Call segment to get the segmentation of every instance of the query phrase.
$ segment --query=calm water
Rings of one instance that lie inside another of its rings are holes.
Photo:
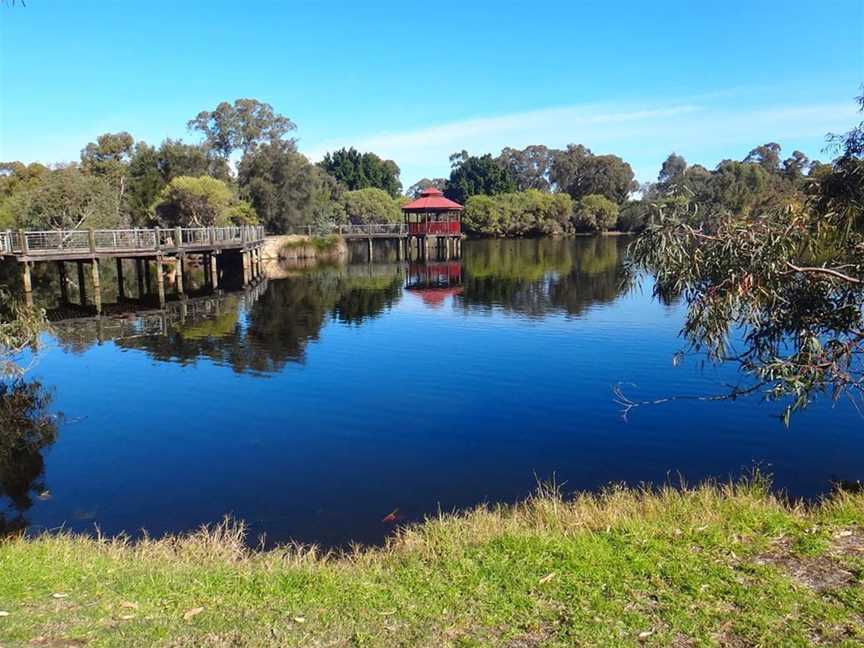
[[[681,402],[635,410],[625,423],[611,391],[618,382],[635,398],[714,393],[736,377],[730,369],[700,368],[695,359],[673,368],[683,307],[653,301],[648,280],[640,290],[623,287],[621,265],[627,241],[610,238],[569,241],[466,242],[462,260],[422,267],[389,262],[289,272],[250,293],[194,302],[182,324],[178,315],[60,325],[32,373],[55,391],[54,407],[67,417],[55,443],[27,462],[16,482],[26,496],[0,498],[0,514],[25,520],[34,529],[63,527],[111,534],[146,529],[152,534],[189,530],[230,513],[272,542],[292,539],[329,545],[380,541],[394,526],[381,520],[396,509],[399,522],[487,501],[513,501],[530,493],[539,479],[555,478],[569,490],[597,488],[609,483],[733,477],[758,466],[774,475],[776,485],[796,496],[814,497],[831,489],[831,481],[863,479],[864,421],[849,405],[820,402],[794,419],[790,430],[777,421],[778,407],[752,400],[729,403]]]

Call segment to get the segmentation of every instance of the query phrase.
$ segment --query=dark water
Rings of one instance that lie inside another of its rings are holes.
[[[381,520],[395,510],[400,522],[485,501],[510,501],[529,495],[537,481],[554,478],[568,490],[597,488],[609,483],[733,477],[759,466],[793,496],[815,497],[830,490],[832,481],[864,478],[864,421],[850,405],[818,402],[784,428],[776,417],[780,408],[754,399],[729,403],[683,402],[637,409],[624,421],[611,389],[619,382],[633,398],[715,393],[736,376],[729,368],[701,368],[694,359],[673,368],[683,307],[654,302],[647,279],[640,290],[622,285],[625,240],[466,242],[462,260],[422,267],[389,262],[293,272],[247,293],[190,302],[188,313],[59,325],[31,375],[54,389],[54,408],[67,416],[58,436],[11,479],[26,496],[0,500],[0,513],[27,521],[32,529],[56,528],[154,534],[188,530],[231,514],[274,541],[295,540],[331,544],[380,541],[394,526]]]

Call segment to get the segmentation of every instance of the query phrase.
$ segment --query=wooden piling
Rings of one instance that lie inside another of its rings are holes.
[[[161,257],[157,257],[155,260],[156,280],[159,303],[160,310],[165,308],[166,300],[163,272],[163,262]]]
[[[58,261],[57,264],[60,286],[61,303],[65,305],[69,303],[68,288],[68,281],[65,264],[63,261]]]
[[[138,299],[143,300],[145,295],[144,290],[144,276],[143,263],[142,259],[135,259],[136,276],[138,293]]]
[[[22,274],[22,278],[25,297],[32,294],[32,286],[31,267],[29,262],[25,261],[21,263]]]
[[[97,314],[101,314],[102,310],[101,280],[100,277],[100,264],[99,259],[93,258],[91,261],[91,276],[93,287],[93,299]]]
[[[217,254],[210,254],[210,264],[211,286],[214,290],[218,290],[219,286],[219,278],[218,269]]]
[[[79,302],[81,306],[86,306],[87,302],[86,291],[85,276],[83,262],[81,261],[77,261],[77,270],[79,290]]]
[[[122,300],[125,299],[125,294],[124,277],[123,270],[122,257],[117,257],[116,262],[117,273],[118,293],[118,300]]]
[[[176,257],[175,274],[175,282],[177,294],[182,296],[184,293],[184,275],[185,257],[182,255]]]

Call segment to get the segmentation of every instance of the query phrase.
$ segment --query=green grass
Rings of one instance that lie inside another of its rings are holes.
[[[247,550],[241,527],[230,522],[190,536],[132,543],[114,539],[95,540],[66,534],[9,540],[0,546],[0,611],[1,645],[220,646],[270,645],[301,646],[808,646],[864,646],[864,494],[838,494],[814,507],[786,503],[773,497],[764,483],[756,480],[738,485],[640,491],[619,488],[567,500],[548,488],[515,507],[480,508],[463,514],[441,516],[404,531],[385,547],[329,556],[301,546],[261,552]]]
[[[286,241],[282,246],[282,250],[292,250],[311,247],[318,252],[332,252],[338,249],[340,244],[340,237],[333,235],[328,236],[300,237],[294,240]]]

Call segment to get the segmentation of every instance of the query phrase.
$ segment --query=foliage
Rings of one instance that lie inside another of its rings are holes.
[[[161,192],[154,207],[156,219],[163,227],[201,227],[224,226],[231,224],[242,224],[256,223],[257,219],[254,209],[244,202],[238,200],[229,186],[222,181],[208,176],[193,177],[185,176],[177,176]]]
[[[23,306],[15,300],[7,287],[0,285],[0,382],[13,378],[20,378],[22,371],[21,367],[16,363],[17,356],[26,349],[35,347],[38,343],[38,336],[45,326],[45,319],[44,312],[34,308]]]
[[[132,223],[138,226],[150,226],[153,218],[152,205],[166,185],[175,177],[184,176],[198,177],[208,175],[226,182],[231,182],[228,164],[223,158],[208,156],[206,151],[202,146],[184,143],[180,140],[165,139],[157,149],[144,142],[137,142],[129,162],[126,199],[126,204]]]
[[[202,111],[186,124],[190,131],[198,131],[203,134],[205,147],[226,161],[236,149],[240,149],[245,155],[260,144],[281,142],[286,134],[295,129],[296,125],[290,119],[274,112],[272,106],[254,99],[236,99],[233,104],[222,102],[212,111]]]
[[[656,273],[655,293],[659,295],[683,295],[689,307],[683,332],[692,351],[705,351],[711,360],[736,362],[749,380],[730,389],[729,398],[757,392],[770,399],[782,399],[786,404],[784,415],[787,424],[791,413],[806,406],[820,392],[857,399],[864,391],[864,241],[855,194],[861,176],[849,178],[843,159],[854,169],[864,153],[856,144],[864,122],[846,136],[842,155],[832,172],[824,175],[820,185],[833,188],[829,198],[821,189],[810,201],[790,200],[784,205],[760,210],[757,218],[738,212],[722,212],[696,226],[695,206],[679,201],[666,213],[661,209],[631,250],[634,265]],[[779,148],[767,147],[757,162],[744,163],[755,178],[769,174],[762,162],[779,159]],[[733,333],[741,330],[742,348],[732,347]],[[832,192],[836,185],[853,187],[852,192]]]
[[[617,222],[619,213],[618,205],[603,195],[595,194],[590,194],[581,198],[576,205],[574,213],[574,220],[577,228],[592,231],[605,231],[615,226]]]
[[[43,173],[37,182],[14,194],[7,201],[5,206],[16,228],[37,230],[120,227],[126,222],[118,207],[119,198],[115,190],[105,178],[83,174],[77,166],[72,165]]]
[[[27,526],[22,514],[33,505],[32,493],[45,491],[43,451],[56,441],[58,429],[58,418],[50,413],[51,395],[37,382],[27,383],[21,380],[0,381],[0,500],[8,499],[15,514],[9,520],[0,509],[0,537],[23,530]]]
[[[517,191],[525,191],[531,189],[543,191],[550,191],[551,187],[550,177],[553,160],[556,152],[542,145],[531,145],[521,150],[505,147],[495,161],[501,166],[507,170],[515,182]]]
[[[550,174],[550,178],[559,191],[567,192],[576,202],[587,195],[599,194],[620,205],[626,201],[630,193],[638,189],[632,167],[616,155],[595,155],[585,146],[570,144],[565,151],[555,151]]]
[[[447,180],[443,178],[437,178],[431,179],[427,178],[423,178],[408,188],[405,195],[412,199],[419,197],[422,191],[429,188],[436,188],[443,192],[446,188],[447,184]]]
[[[9,163],[0,163],[0,229],[10,229],[16,227],[16,219],[12,209],[13,205],[12,196],[35,189],[49,171],[48,167],[38,163],[33,163],[26,165],[20,162],[11,162]]]
[[[466,232],[489,236],[511,236],[515,237],[565,234],[573,231],[571,219],[573,204],[569,196],[565,194],[551,194],[532,189],[524,192],[499,194],[494,196],[479,195],[470,197],[466,203],[462,221]]]
[[[516,184],[508,169],[501,167],[489,153],[479,157],[469,155],[466,150],[450,156],[452,170],[445,192],[446,197],[464,205],[471,196],[479,195],[492,196],[503,193],[511,193],[516,191]]]
[[[401,183],[399,179],[400,169],[393,160],[383,160],[373,153],[368,152],[362,154],[353,148],[347,149],[341,149],[332,153],[327,153],[319,164],[322,169],[351,191],[369,188],[375,188],[385,191],[392,197],[396,197],[401,191]]]
[[[272,233],[285,233],[298,226],[335,224],[345,221],[344,211],[338,200],[341,191],[335,180],[317,166],[312,164],[292,146],[281,142],[261,145],[243,156],[238,168],[238,181],[242,193],[253,206],[268,231]]]
[[[396,223],[401,221],[401,214],[400,203],[385,191],[377,188],[366,188],[353,191],[346,191],[341,198],[341,203],[348,218],[355,224],[382,222]]]
[[[343,555],[326,554],[313,548],[290,546],[259,552],[248,548],[244,525],[230,521],[181,537],[140,540],[94,538],[62,533],[16,538],[0,544],[0,596],[6,616],[0,628],[0,641],[13,645],[68,643],[71,636],[99,646],[185,645],[280,646],[656,646],[694,645],[805,646],[815,643],[851,647],[864,642],[860,575],[864,495],[839,493],[806,507],[772,495],[762,482],[634,490],[617,487],[595,494],[565,495],[550,486],[514,506],[482,506],[467,512],[440,515],[401,531],[386,546],[357,549]]]

